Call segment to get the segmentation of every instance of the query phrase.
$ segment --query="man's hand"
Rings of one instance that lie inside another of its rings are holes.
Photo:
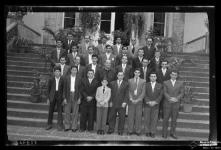
[[[47,98],[46,104],[49,105],[50,104],[50,100],[48,99]]]
[[[105,103],[105,101],[101,101],[100,104],[101,105],[103,106]]]
[[[81,103],[81,99],[79,98],[77,102],[77,104],[80,104]]]
[[[87,102],[90,102],[93,98],[94,97],[88,96],[87,97]]]
[[[126,105],[126,103],[122,103],[122,104],[123,109]]]
[[[66,105],[67,104],[67,100],[65,99],[64,98],[62,105]]]
[[[172,103],[179,101],[176,99],[178,98],[173,97],[172,97],[168,100]]]
[[[109,107],[112,107],[113,105],[113,103],[111,101],[109,104]]]

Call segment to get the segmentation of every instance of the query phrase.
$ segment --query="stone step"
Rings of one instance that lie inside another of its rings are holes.
[[[209,88],[209,82],[201,82],[195,81],[191,81],[191,86],[194,87],[205,87]],[[186,81],[183,79],[181,79],[181,81]]]
[[[179,78],[180,80],[184,80],[185,82],[185,80],[189,81],[202,82],[209,82],[209,78],[207,77],[200,77],[186,76],[181,76],[180,74]]]
[[[19,76],[11,75],[7,75],[7,81],[20,81],[29,82],[33,82],[34,80],[34,76]]]
[[[183,64],[182,66],[185,67],[196,67],[208,69],[209,68],[209,64],[203,64],[195,62],[194,64],[188,63]]]
[[[34,57],[35,58],[29,57],[23,57],[11,56],[7,56],[7,60],[15,61],[19,61],[32,62],[42,62],[45,60],[39,56],[38,58]]]
[[[7,75],[11,75],[24,76],[34,76],[35,72],[33,71],[25,71],[11,70],[7,69]],[[45,75],[49,75],[49,73],[45,72],[39,72],[40,74]]]
[[[180,73],[180,76],[187,76],[200,77],[208,77],[209,79],[209,72],[198,72],[186,71],[182,71],[182,70],[178,73]]]
[[[7,87],[7,92],[12,93],[26,94],[29,94],[30,93],[30,89],[32,88],[28,88],[14,87]]]
[[[193,91],[194,92],[207,93],[209,93],[209,88],[205,87],[192,87]]]
[[[202,99],[209,99],[209,93],[202,93],[196,92],[198,93],[193,93],[193,98]]]
[[[35,53],[17,53],[13,52],[9,52],[8,51],[7,56],[11,56],[22,57],[37,58],[41,57],[40,56],[39,54]]]
[[[51,65],[49,63],[45,63],[44,61],[37,62],[33,62],[21,61],[17,61],[7,60],[7,65],[12,65],[21,66],[25,66],[36,67],[34,66],[43,67],[48,67]]]
[[[30,67],[32,66],[23,66],[11,65],[7,65],[7,69],[10,70],[26,71],[33,71],[34,69],[39,71],[40,72],[46,72],[50,69],[49,68],[45,67],[40,67],[36,66]]]
[[[208,55],[206,56],[195,54],[191,53],[187,54],[188,53],[177,54],[173,54],[175,53],[171,54],[167,53],[167,57],[172,57],[170,56],[175,57],[187,59],[192,59],[196,60],[194,59],[199,60],[197,59],[204,60],[209,60],[209,56]]]
[[[200,72],[209,73],[209,68],[205,68],[193,67],[184,66],[179,70],[182,71],[187,71],[196,72]]]
[[[33,86],[33,82],[29,82],[19,81],[7,81],[7,86],[10,87],[26,88],[29,88]]]

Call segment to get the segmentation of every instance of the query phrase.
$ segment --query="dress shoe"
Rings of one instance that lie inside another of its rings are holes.
[[[99,130],[98,129],[97,134],[101,134],[101,130]]]
[[[72,129],[72,132],[75,132],[79,129]]]
[[[62,131],[62,127],[57,127],[58,132],[59,131]]]
[[[69,129],[64,129],[65,132],[69,131]]]
[[[135,132],[136,135],[139,136],[142,134]]]
[[[49,125],[45,128],[45,130],[49,130],[53,127],[50,125]]]
[[[107,134],[112,134],[114,132],[112,131],[108,131]]]
[[[123,134],[123,132],[117,132],[119,133],[117,134],[122,136]]]
[[[127,135],[132,135],[133,133],[132,132],[128,132]]]
[[[148,138],[151,134],[152,133],[146,133],[146,135]]]
[[[169,135],[174,139],[178,139],[178,137],[176,135],[172,134]]]
[[[150,133],[150,136],[153,138],[155,138],[155,134],[154,133]]]
[[[80,129],[79,132],[85,132],[85,130]]]
[[[103,136],[105,133],[105,131],[103,129],[101,133]]]
[[[161,136],[165,139],[167,139],[167,136],[165,135]]]

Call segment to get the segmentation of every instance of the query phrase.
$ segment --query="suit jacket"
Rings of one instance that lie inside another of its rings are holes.
[[[132,66],[127,64],[124,72],[124,80],[128,81],[127,80],[133,77],[133,71]],[[120,65],[116,66],[115,70],[116,68],[116,75],[119,71],[123,71],[122,64],[121,63]]]
[[[96,103],[95,97],[96,95],[96,91],[99,85],[98,81],[94,78],[91,83],[90,85],[89,80],[88,78],[82,78],[81,81],[80,88],[81,86],[80,90],[81,92],[80,91],[82,98],[81,100],[82,104],[83,105],[95,105]],[[94,98],[89,102],[87,102],[87,96],[91,96]]]
[[[47,88],[47,96],[51,103],[54,99],[56,88],[56,83],[55,76],[51,76],[53,77],[49,78]],[[59,92],[58,97],[59,101],[60,100],[59,102],[62,102],[63,91],[64,81],[63,77],[61,75],[58,85],[58,94]]]
[[[141,68],[142,66],[142,60],[141,63],[138,57],[134,57],[133,59],[133,63],[132,64],[134,65],[132,65],[134,69],[137,68]],[[143,61],[144,56],[142,59]]]
[[[98,63],[95,70],[95,74],[94,77],[99,83],[100,84],[101,79],[102,75],[102,71],[101,73],[102,68]],[[85,77],[87,77],[87,71],[90,69],[92,69],[92,64],[90,64],[86,66],[85,71]]]
[[[132,98],[133,100],[140,101],[137,103],[142,103],[143,101],[143,97],[144,99],[145,93],[146,83],[144,79],[140,78],[137,86],[136,82],[134,78],[130,78],[132,79],[129,79],[129,99]],[[137,95],[134,94],[134,92],[136,89],[137,87]],[[129,104],[133,104],[130,100],[129,103]]]
[[[157,71],[157,82],[161,83],[162,85],[164,81],[170,80],[170,75],[171,71],[168,69],[167,68],[166,72],[164,76],[163,73],[161,69]]]
[[[104,65],[107,59],[106,53],[102,53],[104,54],[100,55],[100,59],[101,61],[100,62],[101,66],[105,66]],[[116,57],[115,55],[111,53],[109,58],[111,61],[112,67],[115,67]]]
[[[122,63],[121,58],[122,60],[122,54],[116,56],[115,66],[117,66],[121,64]],[[127,59],[128,59],[127,65],[128,64],[132,66],[133,60],[132,55],[131,57],[128,53],[127,55]]]
[[[84,58],[83,56],[78,53],[77,54],[76,56],[73,56],[72,52],[71,54],[70,52],[67,56],[68,60],[67,58],[67,62],[70,66],[74,65],[75,61],[74,63],[76,57],[77,56],[80,56],[81,61],[80,64],[84,66],[85,65]]]
[[[140,78],[141,76],[141,78],[146,80],[146,82],[149,82],[150,81],[149,76],[152,71],[149,65],[148,64],[146,71],[146,77],[144,77],[144,71],[142,66],[141,71]]]
[[[55,63],[59,63],[60,61],[59,60],[62,55],[63,56],[67,56],[67,54],[65,50],[61,48],[59,56],[59,59],[57,57],[57,49],[52,50],[51,53],[50,58],[51,66],[54,67],[55,65]]]
[[[63,71],[63,75],[61,76],[65,76],[69,74],[70,74],[70,66],[69,65],[65,65]]]
[[[68,40],[65,40],[63,44],[63,47],[66,51],[67,53],[69,49],[69,53],[71,53],[71,46],[75,44],[76,43],[72,40],[70,44],[68,44]]]
[[[159,61],[156,61],[155,57],[151,59],[150,65],[153,71],[157,72],[159,69],[160,71],[162,59],[160,56]]]
[[[81,57],[83,57],[82,61],[85,65],[85,66],[89,65],[89,56],[88,58],[89,54],[86,54]],[[99,55],[98,57],[98,62],[96,63],[100,64],[101,59]],[[83,65],[83,64],[82,63],[82,65]]]
[[[183,96],[184,94],[184,86],[182,81],[177,81],[177,79],[173,88],[171,80],[166,80],[168,81],[164,81],[163,86],[164,84],[164,95],[167,101],[168,100],[169,100],[170,97],[175,97],[178,99],[178,103]]]
[[[128,92],[129,87],[128,82],[123,80],[120,86],[120,88],[118,88],[118,84],[116,79],[115,81],[112,81],[110,85],[111,91],[111,97],[110,102],[112,102],[113,106],[111,107],[120,108],[122,107],[122,103],[126,103],[127,105],[129,96],[129,90]]]
[[[98,44],[97,47],[96,47],[99,53],[99,55],[102,55],[106,53],[106,48],[105,50],[106,44],[105,44],[103,49],[102,44]]]
[[[138,56],[138,52],[139,46],[135,46],[135,50],[133,54],[132,51],[132,45],[129,45],[128,47],[128,51],[129,53],[133,58]]]
[[[79,46],[79,54],[84,55],[88,54],[88,49],[86,49],[86,45],[84,41],[83,44],[82,42]],[[94,50],[94,54],[100,55],[99,54],[99,52],[97,48],[95,46]],[[92,42],[89,42],[89,46],[93,45]]]
[[[65,77],[64,80],[64,84],[63,95],[63,99],[66,99],[68,103],[70,101],[70,97],[71,81],[71,75],[69,75]],[[74,100],[77,101],[80,97],[80,93],[79,89],[80,85],[80,79],[78,75],[77,75],[75,79],[75,95]]]
[[[155,48],[152,44],[150,48],[149,48],[146,46],[143,47],[144,51],[144,57],[148,59],[149,60],[150,60],[154,57],[155,49]]]
[[[77,73],[79,77],[80,78],[84,78],[85,77],[86,79],[85,72],[85,66],[80,65],[78,71],[78,73]]]
[[[110,68],[110,70],[108,70],[103,67],[101,70],[101,75],[102,73],[101,78],[102,80],[105,76],[106,77],[108,81],[108,86],[112,81],[116,80],[116,72],[114,68]]]
[[[144,101],[145,101],[145,105],[147,105],[146,102],[153,101],[157,102],[159,104],[162,98],[163,94],[163,88],[162,84],[156,82],[154,89],[154,93],[152,90],[151,82],[147,82],[149,83],[146,83],[146,93]],[[160,105],[156,105],[154,106],[158,106]]]
[[[117,47],[118,46],[114,45],[112,46],[113,50],[113,54],[117,56],[118,55],[121,53],[122,48],[122,44],[121,44],[119,49],[119,53]]]
[[[106,87],[104,93],[103,92],[103,86],[101,86],[97,88],[96,95],[97,107],[102,107],[100,106],[104,107],[108,107],[108,103],[110,99],[111,95],[111,89],[108,87]],[[99,101],[100,103],[101,101],[105,101],[107,103],[104,105],[100,105]]]

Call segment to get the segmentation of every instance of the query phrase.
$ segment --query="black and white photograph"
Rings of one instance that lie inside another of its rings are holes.
[[[169,10],[154,10],[149,6],[141,8],[137,7],[125,8],[110,6],[64,6],[50,6],[46,7],[36,6],[7,6],[5,18],[6,22],[6,59],[7,97],[6,101],[7,121],[7,138],[11,145],[36,145],[42,141],[58,142],[66,141],[70,144],[79,145],[83,144],[102,145],[102,141],[107,141],[106,146],[126,141],[142,143],[154,141],[161,143],[171,141],[175,143],[181,141],[218,141],[213,138],[216,131],[216,122],[211,131],[211,115],[216,116],[211,109],[211,101],[214,105],[217,98],[210,96],[210,89],[212,84],[210,78],[210,54],[215,50],[211,48],[211,28],[211,20],[215,17],[202,9],[194,11],[174,11],[178,8]]]

